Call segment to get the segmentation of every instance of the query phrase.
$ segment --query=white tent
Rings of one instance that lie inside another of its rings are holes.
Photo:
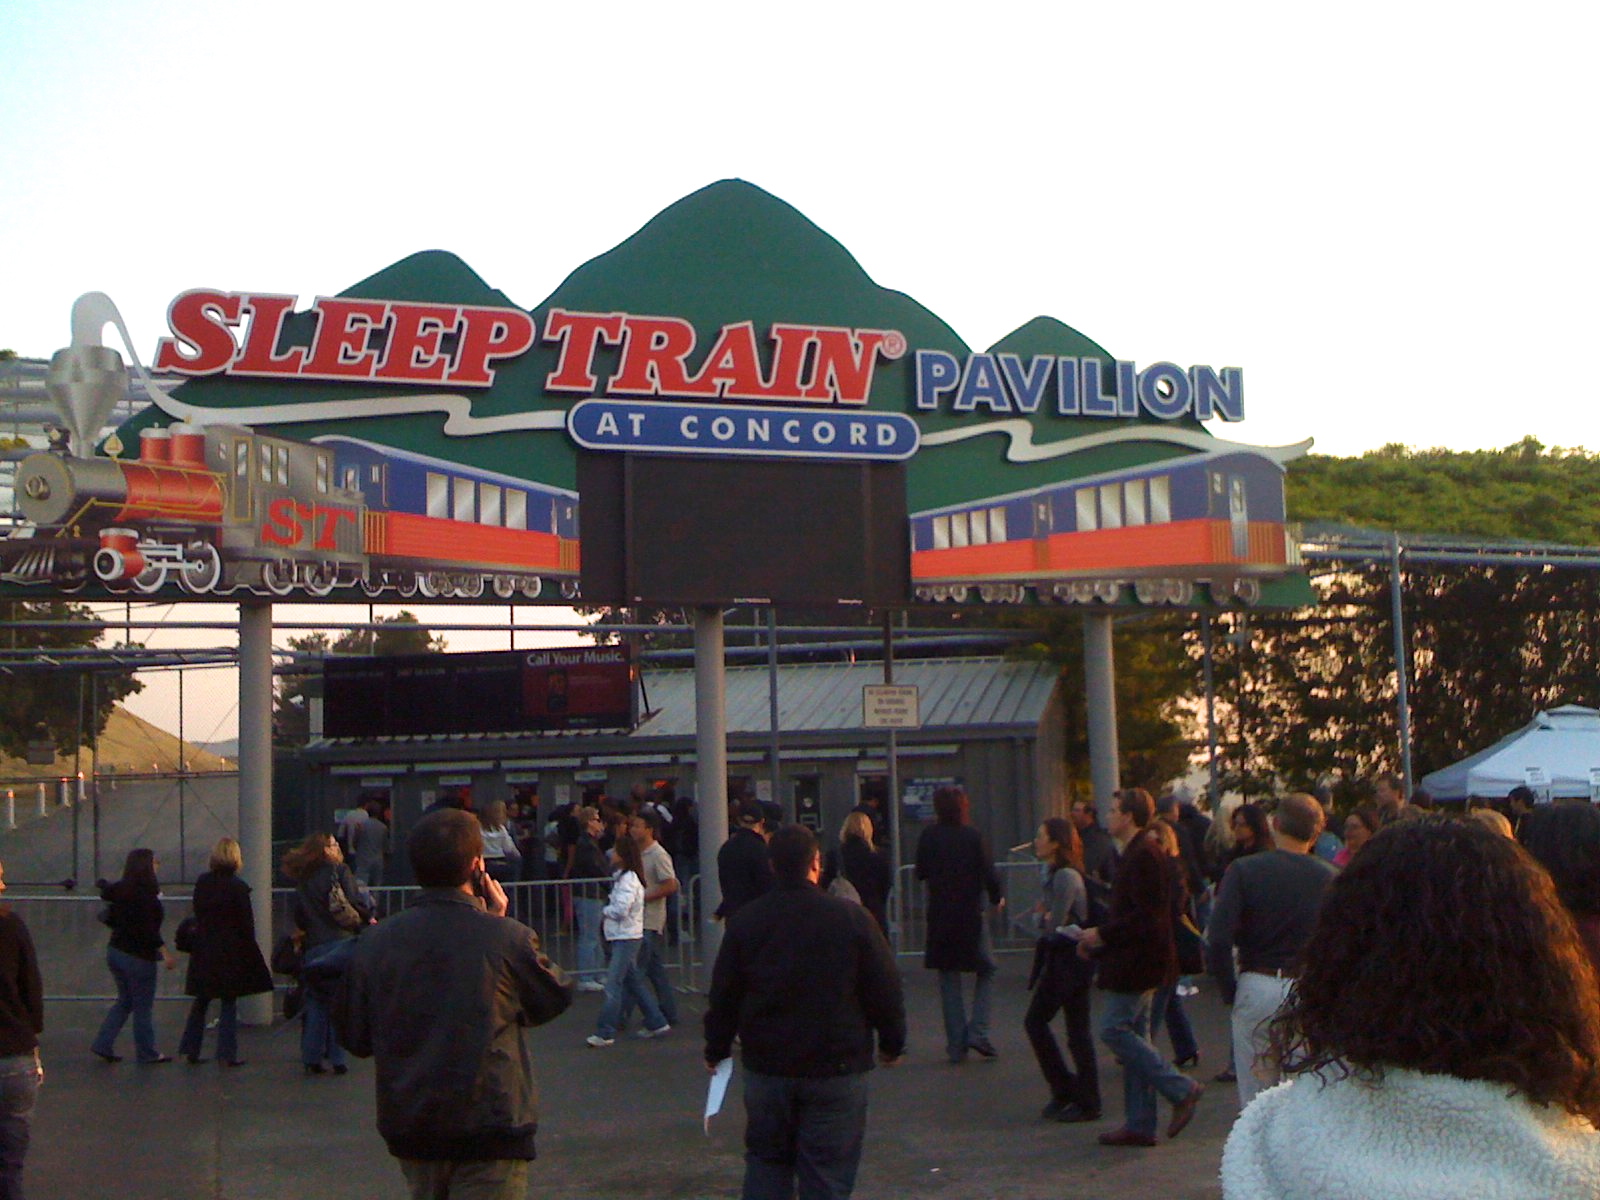
[[[1514,787],[1527,783],[1528,768],[1542,769],[1548,776],[1550,798],[1591,797],[1590,770],[1600,768],[1600,711],[1575,705],[1568,705],[1537,714],[1528,725],[1487,748],[1451,766],[1423,777],[1419,785],[1436,800],[1460,800],[1469,797],[1502,798]]]

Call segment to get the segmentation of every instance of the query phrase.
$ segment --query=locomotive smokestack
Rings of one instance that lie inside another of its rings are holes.
[[[92,454],[95,437],[109,418],[116,404],[128,391],[127,373],[120,356],[115,350],[99,345],[75,345],[54,354],[46,378],[46,388],[71,435],[71,452],[85,458]]]

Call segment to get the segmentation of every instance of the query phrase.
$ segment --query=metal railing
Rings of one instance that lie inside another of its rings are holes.
[[[115,997],[105,959],[107,929],[95,919],[102,903],[96,895],[21,895],[9,891],[4,899],[27,924],[39,955],[47,1000],[109,1001]],[[583,882],[609,887],[609,880],[543,880],[506,883],[510,916],[534,928],[551,960],[576,974],[577,931],[573,922],[572,887]],[[700,899],[699,876],[681,881],[676,905],[670,907],[665,953],[670,978],[679,992],[697,992],[706,965],[699,956]],[[996,950],[1030,949],[1036,936],[1029,916],[1039,891],[1040,869],[1036,863],[1002,862],[995,864],[1009,901],[1004,914],[990,916]],[[890,931],[900,956],[921,955],[926,933],[926,894],[914,880],[914,868],[908,864],[896,873],[897,886],[904,888],[903,925]],[[415,885],[369,887],[380,920],[405,908],[420,891]],[[290,912],[293,888],[274,888],[272,895],[272,942],[293,927]],[[187,959],[180,954],[177,970],[158,972],[157,1000],[183,1000]],[[192,910],[188,891],[163,894],[167,937]],[[288,983],[279,977],[280,990]]]

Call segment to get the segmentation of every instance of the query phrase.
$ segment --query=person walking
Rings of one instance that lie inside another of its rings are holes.
[[[356,948],[356,935],[374,919],[370,900],[346,865],[337,842],[325,833],[313,833],[296,849],[287,854],[280,865],[284,875],[297,883],[292,902],[294,921],[306,934],[301,976],[306,988],[302,1018],[301,1059],[305,1075],[323,1075],[330,1068],[335,1075],[347,1073],[346,1052],[334,1035],[329,1017],[329,1002]]]
[[[151,849],[137,848],[128,852],[122,877],[113,883],[100,882],[100,896],[107,907],[106,922],[112,929],[106,959],[118,993],[90,1047],[93,1054],[110,1064],[122,1061],[114,1051],[116,1038],[131,1015],[137,1062],[144,1065],[168,1063],[173,1060],[156,1049],[153,1010],[159,962],[172,971],[177,961],[160,936],[164,913],[157,873],[160,865]]]
[[[928,896],[924,967],[938,971],[946,1039],[946,1057],[954,1065],[964,1061],[969,1049],[990,1060],[998,1056],[988,1034],[993,980],[997,970],[984,904],[984,896],[999,909],[1005,906],[1001,886],[983,835],[967,824],[968,796],[960,786],[943,786],[934,795],[935,824],[923,830],[917,848],[915,876],[927,884]],[[962,977],[965,972],[976,974],[970,1021],[965,1008]]]
[[[591,1049],[612,1046],[619,1028],[625,996],[642,1010],[644,1025],[637,1036],[647,1039],[663,1036],[671,1032],[671,1026],[663,1014],[637,966],[637,957],[644,935],[644,897],[643,866],[638,842],[624,834],[615,844],[618,865],[613,878],[611,893],[602,911],[604,930],[609,949],[609,962],[604,987],[605,996],[597,1021],[596,1032],[585,1040]]]
[[[745,904],[770,890],[773,884],[773,875],[767,848],[763,808],[758,798],[746,796],[740,800],[735,808],[737,824],[717,853],[717,869],[722,899],[715,916],[726,921]]]
[[[729,922],[713,970],[704,1023],[706,1068],[713,1073],[731,1054],[735,1037],[741,1046],[746,1114],[744,1200],[848,1200],[853,1191],[865,1138],[869,1094],[866,1074],[877,1064],[894,1067],[904,1055],[907,1022],[899,973],[884,936],[862,906],[827,894],[817,886],[822,862],[815,836],[803,826],[787,825],[773,835],[770,845],[775,887],[742,907]]]
[[[679,885],[672,858],[660,841],[661,819],[658,810],[646,807],[629,819],[629,836],[639,848],[644,891],[643,934],[635,966],[645,985],[652,993],[667,1024],[678,1025],[677,999],[667,975],[666,955],[666,931],[668,927],[671,898],[678,893]],[[625,993],[618,1027],[625,1027],[631,1015],[632,1004]]]
[[[36,951],[27,926],[9,905],[0,907],[0,1200],[23,1200],[23,1169],[30,1141],[32,1116],[43,1075],[38,1046],[43,1027],[42,985]],[[5,890],[3,863],[0,866],[0,894]]]
[[[483,870],[481,825],[469,812],[442,810],[419,821],[407,841],[407,853],[421,893],[414,903],[361,937],[334,1000],[333,1019],[342,1041],[354,1055],[375,1059],[377,1129],[399,1164],[412,1200],[524,1200],[538,1124],[538,1093],[524,1030],[557,1018],[571,1003],[571,984],[541,952],[538,936],[528,926],[506,918],[506,892]]]
[[[237,998],[272,991],[272,978],[257,943],[250,886],[237,876],[243,865],[239,842],[224,836],[212,849],[208,871],[201,874],[194,885],[193,911],[197,926],[186,978],[186,993],[193,997],[178,1051],[191,1064],[200,1063],[207,1012],[212,998],[220,1001],[216,1057],[224,1066],[243,1066],[237,1043]]]
[[[843,878],[855,888],[861,903],[874,918],[887,937],[887,901],[892,888],[893,872],[887,853],[874,845],[873,827],[867,815],[858,810],[850,812],[845,818],[838,847],[826,857],[820,886],[825,889],[837,878]]]
[[[1097,1062],[1090,1027],[1090,990],[1095,968],[1076,954],[1076,941],[1066,930],[1087,925],[1089,909],[1086,886],[1082,874],[1082,850],[1077,831],[1069,819],[1054,817],[1041,824],[1034,839],[1034,853],[1047,866],[1041,898],[1034,910],[1040,931],[1031,978],[1033,993],[1023,1024],[1051,1094],[1040,1116],[1067,1124],[1100,1119],[1101,1107]],[[1056,1012],[1063,1012],[1068,1046],[1076,1072],[1068,1068],[1050,1026]]]
[[[367,801],[368,818],[354,827],[350,835],[352,872],[364,887],[382,886],[385,866],[389,852],[390,830],[388,822],[383,819],[384,808],[380,800]]]
[[[1239,859],[1228,869],[1219,890],[1206,940],[1207,967],[1218,982],[1222,1000],[1231,1007],[1231,1036],[1241,1110],[1262,1090],[1281,1079],[1280,1062],[1269,1046],[1269,1024],[1289,993],[1303,949],[1311,937],[1327,888],[1338,870],[1311,852],[1322,824],[1322,809],[1313,796],[1297,793],[1284,798],[1271,818],[1275,848]],[[1239,975],[1234,972],[1235,950],[1238,957]]]
[[[1173,1139],[1186,1128],[1205,1089],[1166,1060],[1149,1040],[1152,1003],[1157,990],[1175,983],[1179,970],[1173,929],[1175,872],[1158,841],[1149,835],[1155,806],[1145,789],[1133,788],[1119,792],[1110,817],[1109,832],[1123,847],[1105,923],[1088,930],[1079,943],[1079,954],[1098,957],[1097,985],[1104,993],[1099,1035],[1124,1068],[1125,1114],[1123,1127],[1098,1135],[1100,1144],[1119,1147],[1148,1147],[1156,1145],[1157,1093],[1174,1106],[1166,1135]]]

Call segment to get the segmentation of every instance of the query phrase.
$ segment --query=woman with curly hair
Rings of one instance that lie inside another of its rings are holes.
[[[1274,1039],[1292,1079],[1259,1094],[1237,1121],[1224,1151],[1221,1177],[1226,1200],[1322,1200],[1326,1198],[1590,1197],[1600,1195],[1600,1008],[1595,971],[1548,875],[1522,848],[1477,823],[1424,815],[1385,827],[1332,884],[1305,954],[1305,965],[1274,1025]]]

